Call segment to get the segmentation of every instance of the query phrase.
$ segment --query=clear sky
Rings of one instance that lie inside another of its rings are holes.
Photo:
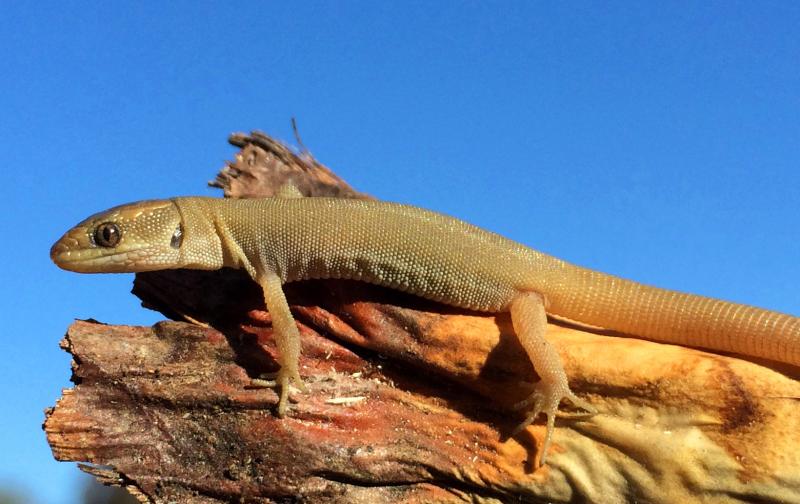
[[[305,143],[316,156],[357,188],[384,199],[415,204],[452,214],[573,262],[653,284],[748,303],[800,315],[800,30],[800,5],[796,2],[387,2],[274,3],[90,2],[5,2],[0,17],[0,164],[3,168],[1,262],[3,266],[0,389],[3,401],[0,429],[0,488],[14,487],[36,503],[74,503],[78,469],[53,460],[40,427],[44,411],[69,384],[70,360],[57,344],[73,318],[94,318],[108,323],[149,324],[159,319],[129,293],[133,275],[81,275],[60,271],[48,259],[49,247],[67,228],[92,213],[126,201],[187,194],[219,195],[205,184],[236,151],[225,142],[229,132],[259,129],[291,141],[290,117],[296,117]]]

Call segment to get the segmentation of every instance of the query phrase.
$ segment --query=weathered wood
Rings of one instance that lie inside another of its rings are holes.
[[[272,197],[278,189],[288,181],[292,182],[304,196],[325,197],[368,198],[369,196],[356,191],[329,169],[320,163],[306,150],[296,153],[282,143],[257,130],[248,135],[236,133],[229,138],[230,143],[241,148],[241,152],[235,156],[235,161],[227,163],[213,181],[209,182],[210,187],[222,188],[226,197],[241,198]]]
[[[565,502],[582,501],[605,502],[800,502],[800,389],[798,369],[606,334],[561,324],[550,324],[547,334],[563,358],[574,391],[592,401],[601,412],[592,418],[559,419],[548,467],[533,470],[544,428],[536,424],[509,440],[508,435],[521,417],[507,408],[527,393],[521,382],[535,380],[535,374],[514,335],[507,316],[468,313],[389,290],[349,281],[303,282],[287,286],[287,295],[302,332],[301,373],[309,390],[295,393],[286,419],[274,418],[275,391],[248,387],[251,378],[276,369],[274,343],[259,289],[245,274],[232,270],[205,272],[176,270],[137,275],[133,290],[146,305],[182,322],[165,322],[148,329],[76,321],[62,344],[74,356],[74,389],[66,391],[44,424],[56,458],[97,464],[86,469],[104,480],[132,488],[144,502]],[[233,135],[231,142],[244,148],[236,163],[236,175],[220,179],[228,194],[256,195],[290,177],[304,194],[337,195],[338,177],[299,160],[298,155],[263,134]],[[343,184],[340,195],[362,196]]]

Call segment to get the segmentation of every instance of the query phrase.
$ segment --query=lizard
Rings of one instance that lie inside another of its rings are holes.
[[[349,279],[380,285],[457,307],[484,312],[509,312],[513,329],[539,377],[530,395],[515,407],[528,410],[516,433],[544,414],[547,424],[539,464],[544,466],[559,407],[564,398],[591,416],[597,409],[571,391],[560,357],[546,338],[547,314],[645,339],[726,352],[800,365],[800,318],[755,307],[653,287],[569,263],[453,217],[412,206],[386,202],[338,198],[304,197],[291,187],[270,198],[243,200],[195,197],[142,201],[119,206],[89,217],[65,233],[51,248],[50,257],[62,269],[86,273],[138,272],[182,268],[212,270],[227,267],[244,269],[263,291],[265,305],[272,318],[280,368],[269,385],[280,388],[277,415],[285,415],[290,384],[305,390],[299,372],[300,336],[281,286],[292,281],[328,278]]]

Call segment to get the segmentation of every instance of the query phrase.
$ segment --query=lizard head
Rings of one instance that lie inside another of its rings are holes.
[[[56,265],[67,270],[86,273],[103,272],[139,272],[179,267],[181,246],[183,238],[182,219],[176,206],[171,200],[153,200],[133,203],[116,207],[89,217],[65,233],[51,248],[50,257]]]

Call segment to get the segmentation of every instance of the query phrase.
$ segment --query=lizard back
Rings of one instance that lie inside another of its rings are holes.
[[[229,230],[230,234],[248,258],[257,258],[286,281],[322,278],[354,279],[393,288],[447,304],[480,311],[506,311],[517,293],[533,290],[545,296],[550,314],[648,339],[750,355],[800,365],[800,318],[764,309],[649,286],[571,264],[449,216],[402,204],[333,198],[272,198],[256,200],[230,200],[187,198]],[[181,197],[174,202],[182,207]]]

